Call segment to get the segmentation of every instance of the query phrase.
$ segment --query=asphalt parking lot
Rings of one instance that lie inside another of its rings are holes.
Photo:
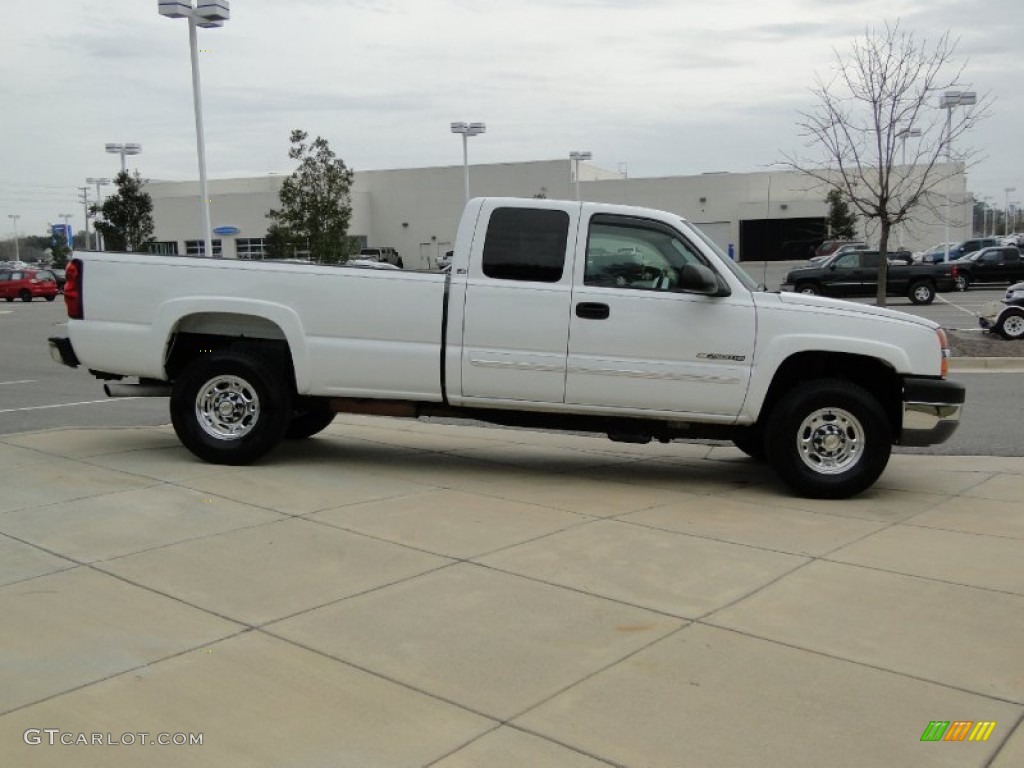
[[[166,424],[165,400],[74,406],[75,398],[102,400],[92,379],[47,362],[58,376],[0,390],[0,420],[13,414],[88,413],[95,424],[3,431],[0,443],[0,766],[509,766],[1024,766],[1024,557],[1024,457],[896,455],[876,486],[855,499],[837,502],[793,498],[762,466],[729,447],[691,444],[632,446],[584,436],[344,416],[316,439],[286,444],[254,467],[204,465],[182,448]],[[3,381],[29,381],[42,369],[34,353],[6,355]],[[5,328],[60,327],[32,303],[0,318]],[[14,401],[53,406],[14,412]],[[6,351],[28,341],[5,333]],[[951,740],[922,741],[938,729]]]

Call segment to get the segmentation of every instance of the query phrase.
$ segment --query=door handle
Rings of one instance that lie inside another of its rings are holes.
[[[610,314],[610,309],[608,305],[604,303],[590,302],[581,302],[576,305],[576,315],[581,318],[590,319],[607,319]]]

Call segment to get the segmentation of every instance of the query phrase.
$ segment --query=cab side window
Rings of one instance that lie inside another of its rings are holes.
[[[482,260],[482,268],[485,275],[495,279],[552,283],[560,281],[564,271],[570,217],[565,211],[521,208],[497,208],[491,215],[486,235]]]
[[[840,269],[854,269],[860,267],[860,252],[852,252],[841,255],[834,263],[835,268]]]
[[[685,265],[704,263],[695,248],[670,229],[657,223],[608,215],[597,215],[592,218],[588,234],[584,280],[584,285],[660,291],[670,290],[679,284],[679,272]]]

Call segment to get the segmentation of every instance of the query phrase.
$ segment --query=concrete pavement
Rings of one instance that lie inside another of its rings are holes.
[[[316,439],[285,445],[256,467],[232,468],[202,464],[181,448],[169,427],[61,430],[0,436],[0,766],[440,766],[760,766],[1024,766],[1024,458],[895,455],[877,486],[854,500],[831,502],[793,498],[763,468],[732,449],[689,444],[630,446],[590,437],[344,416]],[[988,741],[921,742],[932,721],[995,722]]]

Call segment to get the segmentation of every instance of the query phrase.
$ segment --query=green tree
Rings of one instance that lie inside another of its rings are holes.
[[[143,251],[154,239],[153,203],[149,194],[143,191],[144,182],[137,170],[133,176],[126,171],[122,171],[114,178],[118,192],[110,196],[100,205],[93,204],[89,210],[96,216],[95,227],[103,236],[106,250],[119,251]]]
[[[798,124],[809,145],[818,148],[825,163],[786,156],[784,164],[831,188],[836,187],[863,218],[879,223],[879,252],[886,254],[892,227],[910,219],[917,206],[929,207],[933,197],[941,193],[948,179],[962,171],[976,153],[957,144],[958,156],[955,163],[946,163],[952,145],[988,113],[989,100],[981,97],[974,106],[948,112],[938,109],[947,90],[961,91],[963,66],[954,64],[956,45],[947,32],[931,45],[900,29],[898,24],[886,24],[884,30],[867,30],[863,37],[854,42],[848,59],[835,52],[836,63],[829,78],[819,78],[812,92],[817,102],[813,111],[801,113]],[[899,162],[910,127],[921,133],[909,165]],[[881,259],[876,303],[886,304],[887,262]]]
[[[829,208],[827,218],[828,231],[833,239],[854,239],[856,232],[858,219],[856,215],[852,213],[841,191],[837,188],[832,188],[826,198]]]
[[[268,250],[273,257],[289,256],[298,251],[306,251],[313,260],[332,264],[347,260],[350,253],[348,228],[352,213],[351,188],[355,174],[330,148],[327,140],[319,136],[309,144],[307,132],[296,129],[291,132],[288,158],[300,161],[297,169],[283,182],[279,195],[282,208],[270,210],[267,215],[273,222],[268,231]]]

